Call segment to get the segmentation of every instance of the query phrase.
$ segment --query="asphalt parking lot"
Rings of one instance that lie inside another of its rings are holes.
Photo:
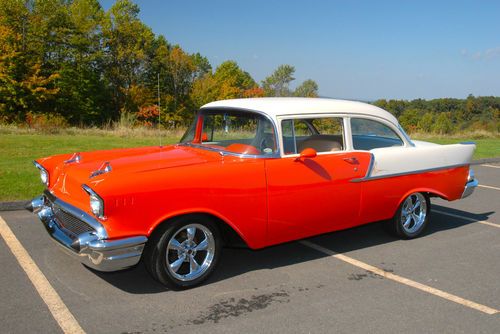
[[[62,331],[61,326],[68,332],[82,330],[88,333],[311,333],[355,333],[359,332],[388,333],[398,332],[419,333],[499,333],[500,324],[500,163],[473,166],[481,185],[470,198],[454,202],[434,199],[431,223],[423,237],[413,240],[399,240],[387,235],[378,224],[374,224],[256,251],[241,249],[226,249],[217,271],[204,286],[181,292],[169,291],[151,279],[141,264],[130,270],[108,274],[91,271],[63,253],[49,238],[35,216],[25,211],[3,211],[0,215],[33,261],[14,251],[3,227],[0,242],[0,333],[57,333]],[[37,290],[19,262],[31,268],[38,268],[46,281],[40,281]],[[51,314],[48,304],[57,306]]]

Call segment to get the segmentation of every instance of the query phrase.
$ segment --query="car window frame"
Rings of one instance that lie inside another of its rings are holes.
[[[265,159],[276,158],[280,158],[282,150],[279,131],[282,130],[276,125],[276,120],[267,113],[256,110],[244,108],[228,107],[222,106],[220,107],[208,107],[200,108],[196,114],[195,118],[198,123],[196,126],[196,131],[195,138],[201,136],[201,132],[203,128],[203,124],[204,120],[199,121],[200,117],[204,117],[203,112],[208,111],[223,111],[244,112],[257,114],[263,116],[268,120],[269,120],[273,127],[276,146],[276,151],[271,154],[262,154],[258,155],[237,153],[206,146],[200,143],[187,142],[183,143],[179,143],[176,145],[182,145],[200,148],[205,150],[217,152],[223,156],[236,156],[242,158]]]
[[[368,115],[357,114],[355,115],[351,114],[347,118],[349,129],[349,134],[350,140],[351,150],[354,151],[370,152],[372,150],[363,150],[354,148],[352,131],[351,124],[352,119],[363,119],[377,122],[387,126],[392,130],[401,141],[404,144],[400,146],[393,146],[377,148],[378,149],[386,149],[408,147],[413,147],[414,145],[406,134],[401,131],[402,129],[399,123],[396,125],[391,122],[379,117]]]
[[[344,145],[344,149],[337,151],[317,152],[317,155],[322,155],[339,154],[347,152],[352,150],[352,145],[348,146],[347,140],[348,136],[347,127],[347,114],[321,113],[307,113],[305,114],[281,115],[277,115],[276,117],[279,128],[279,138],[280,154],[282,158],[295,158],[300,156],[300,152],[291,154],[285,154],[284,149],[283,136],[282,125],[282,121],[286,120],[295,119],[307,119],[330,118],[338,118],[342,119],[342,133]]]

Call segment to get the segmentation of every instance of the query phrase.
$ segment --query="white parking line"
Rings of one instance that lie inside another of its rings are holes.
[[[480,221],[476,219],[471,218],[458,215],[441,211],[432,209],[432,212],[450,216],[456,218],[467,220],[476,223],[478,223],[495,227],[500,228],[500,224],[497,224],[486,221]]]
[[[303,240],[298,242],[306,246],[342,261],[363,269],[388,279],[411,287],[462,305],[479,311],[491,315],[493,315],[500,312],[499,310],[474,302],[440,290],[403,277],[373,266],[342,254],[337,253],[331,250],[311,242]]]
[[[492,168],[500,168],[500,166],[495,165],[483,164],[479,166],[482,166]]]
[[[500,190],[500,188],[492,186],[485,185],[479,184],[478,187],[487,188],[489,189]]]
[[[85,333],[74,316],[72,314],[52,286],[14,234],[0,215],[0,234],[24,271],[47,306],[60,327],[64,333]]]

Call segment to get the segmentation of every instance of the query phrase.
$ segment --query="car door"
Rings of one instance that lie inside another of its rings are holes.
[[[315,118],[302,118],[280,119],[282,130],[282,149],[284,154],[281,158],[265,160],[266,169],[268,200],[268,244],[275,244],[353,226],[359,224],[360,192],[360,183],[350,181],[365,176],[370,160],[370,154],[366,152],[359,152],[347,150],[343,119],[338,117],[317,117]],[[317,156],[300,157],[300,152],[307,148],[317,151]]]

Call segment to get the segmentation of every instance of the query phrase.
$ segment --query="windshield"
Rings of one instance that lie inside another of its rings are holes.
[[[270,120],[264,116],[259,114],[250,112],[233,110],[201,110],[194,122],[181,139],[181,143],[195,144],[212,149],[240,154],[257,155],[270,155],[277,152],[277,147],[274,127]]]

